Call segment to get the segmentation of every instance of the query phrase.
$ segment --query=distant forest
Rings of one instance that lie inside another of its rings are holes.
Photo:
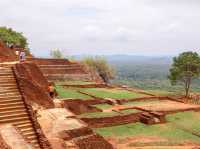
[[[112,56],[106,56],[106,57],[109,62],[116,70],[116,77],[114,81],[113,79],[113,83],[119,84],[123,84],[127,85],[144,89],[153,90],[179,91],[183,90],[182,86],[178,85],[172,87],[167,77],[169,72],[170,66],[172,62],[172,57],[151,57],[139,56],[119,55],[114,55]],[[200,92],[200,80],[199,78],[195,80],[194,79],[192,86],[192,90],[196,92]]]

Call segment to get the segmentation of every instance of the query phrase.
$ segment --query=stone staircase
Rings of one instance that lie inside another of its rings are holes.
[[[36,133],[33,127],[33,125],[31,121],[26,107],[18,89],[16,81],[12,70],[11,67],[0,67],[0,125],[3,124],[13,124],[19,131],[26,140],[31,143],[34,148],[39,149],[40,149],[40,147]]]

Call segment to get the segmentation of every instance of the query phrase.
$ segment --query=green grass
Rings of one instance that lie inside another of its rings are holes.
[[[106,109],[108,109],[112,107],[114,105],[104,104],[95,104],[97,105],[93,105],[96,107],[103,110]]]
[[[106,137],[118,137],[119,139],[134,136],[156,136],[167,139],[170,143],[181,143],[185,141],[190,141],[198,143],[200,143],[200,137],[193,135],[193,133],[198,134],[200,134],[200,113],[198,112],[181,112],[179,113],[173,114],[166,116],[166,118],[168,122],[164,124],[152,125],[147,125],[137,122],[139,123],[134,123],[123,125],[94,129],[97,133]]]
[[[128,114],[142,112],[140,110],[134,109],[129,109],[125,110],[121,110],[120,112],[124,114]]]
[[[84,85],[91,84],[95,84],[95,82],[83,81],[76,80],[74,81],[70,81],[58,82],[55,84],[60,85],[64,84],[67,85]]]
[[[140,106],[148,104],[155,104],[153,103],[157,104],[162,101],[158,100],[154,99],[155,100],[151,100],[139,101],[127,102],[122,105],[133,106]]]
[[[91,97],[77,92],[78,91],[74,88],[63,88],[62,86],[56,85],[56,90],[58,94],[59,97],[62,98],[67,98],[82,99],[91,99]]]
[[[175,127],[169,123],[167,124],[151,125],[147,125],[140,123],[133,123],[129,124],[110,127],[100,128],[94,129],[97,133],[103,136],[107,137],[111,137],[124,138],[132,136],[157,136],[159,137],[168,139],[169,141],[176,142],[183,142],[187,140],[193,141],[196,142],[200,142],[200,138],[192,134],[181,129]]]
[[[110,117],[114,116],[119,115],[119,113],[114,111],[110,112],[100,112],[86,113],[80,115],[80,117],[94,118],[108,117]]]
[[[129,99],[134,98],[147,96],[142,94],[141,94],[125,90],[119,89],[115,89],[99,88],[89,88],[81,90],[85,92],[86,92],[95,96],[102,98],[107,98],[122,99]]]
[[[169,96],[178,95],[182,95],[183,93],[183,92],[175,90],[176,91],[159,90],[155,90],[157,89],[153,90],[145,90],[146,92],[156,95],[160,96],[158,95]]]
[[[173,124],[175,126],[184,130],[192,132],[196,134],[200,135],[200,114],[199,112],[195,112],[191,111],[189,112],[181,112],[174,114],[172,114],[167,116],[167,120]]]

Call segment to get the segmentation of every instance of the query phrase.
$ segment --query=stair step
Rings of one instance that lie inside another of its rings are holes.
[[[11,70],[1,70],[0,68],[0,74],[13,74],[13,71]]]
[[[0,69],[0,74],[6,74],[4,73],[13,74],[13,71],[11,70],[4,70]]]
[[[7,87],[16,86],[18,84],[14,83],[8,83],[10,84],[6,83],[1,83],[0,86],[3,87]]]
[[[22,125],[28,124],[26,125],[31,124],[32,124],[30,120],[23,120],[18,122],[14,122],[12,123],[18,127],[19,125],[19,128],[21,124]]]
[[[11,107],[20,105],[24,105],[24,102],[22,101],[18,102],[15,102],[7,104],[8,103],[0,103],[0,107]]]
[[[21,112],[23,113],[19,113],[15,114],[17,113],[13,114],[10,114],[0,115],[0,121],[6,119],[16,118],[23,117],[28,117],[28,116],[27,112]]]
[[[33,140],[38,138],[37,137],[36,135],[33,135],[25,137],[29,140]]]
[[[16,81],[13,77],[13,79],[1,80],[0,79],[0,83],[10,83],[8,84],[12,83],[10,84],[15,83],[16,83]]]
[[[14,95],[16,96],[11,95],[9,96],[0,97],[0,100],[4,100],[5,98],[5,100],[10,99],[15,99],[20,98],[21,100],[21,95]]]
[[[19,98],[16,98],[12,99],[0,99],[0,104],[3,103],[8,103],[9,105],[9,103],[22,101],[23,100]]]
[[[5,119],[1,120],[0,119],[0,123],[11,123],[24,120],[29,120],[29,117],[25,116],[24,117],[10,118]]]
[[[14,85],[10,86],[6,86],[8,87],[4,86],[0,88],[7,89],[18,89],[17,85],[14,86]]]
[[[20,91],[17,89],[7,90],[9,89],[2,90],[4,89],[0,89],[0,94],[7,93],[15,93]]]
[[[18,92],[14,92],[16,93],[0,93],[0,97],[6,97],[12,95],[12,96],[15,95],[20,95],[20,93]]]
[[[23,133],[28,132],[31,132],[35,130],[31,127],[26,127],[28,128],[22,128],[19,130]]]
[[[1,115],[5,114],[6,115],[12,114],[19,113],[27,112],[26,109],[22,108],[24,109],[13,110],[9,111],[1,111],[0,114]]]
[[[40,146],[38,141],[34,143],[32,143],[35,149],[40,149]]]
[[[30,131],[32,132],[24,132],[23,134],[27,139],[29,136],[33,136],[36,135],[34,131]]]
[[[13,76],[0,76],[0,80],[10,79],[14,79],[16,78],[12,75]]]
[[[18,129],[19,127],[19,129],[30,128],[31,127],[32,129],[32,124],[30,123],[23,123],[25,124],[20,124],[16,125]]]
[[[26,107],[23,105],[17,105],[19,106],[6,107],[0,107],[0,112],[5,111],[16,110],[20,109],[24,109]]]
[[[6,85],[16,85],[17,84],[16,80],[13,79],[12,81],[2,80],[1,81],[1,85],[5,86]]]
[[[36,139],[32,140],[29,141],[31,142],[29,143],[34,144],[34,147],[37,143],[38,145],[38,140]]]

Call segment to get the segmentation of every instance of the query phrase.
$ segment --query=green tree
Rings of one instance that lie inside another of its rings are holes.
[[[14,31],[12,28],[2,27],[0,27],[0,40],[4,42],[7,45],[16,45],[21,47],[22,48],[28,48],[28,45],[26,37],[24,37],[22,33]]]
[[[113,80],[115,76],[115,72],[113,67],[109,65],[107,61],[104,57],[98,56],[94,57],[88,57],[83,60],[86,65],[91,69],[95,70],[104,81],[104,82],[109,83],[112,78]]]
[[[174,57],[172,66],[171,67],[170,71],[170,75],[168,76],[170,80],[172,85],[176,84],[177,82],[181,82],[184,86],[186,98],[187,96],[188,98],[192,81],[194,78],[198,78],[200,75],[200,56],[195,52],[182,52],[178,57]]]
[[[64,58],[64,56],[62,52],[58,49],[54,49],[50,51],[50,56],[53,58],[60,59]]]

